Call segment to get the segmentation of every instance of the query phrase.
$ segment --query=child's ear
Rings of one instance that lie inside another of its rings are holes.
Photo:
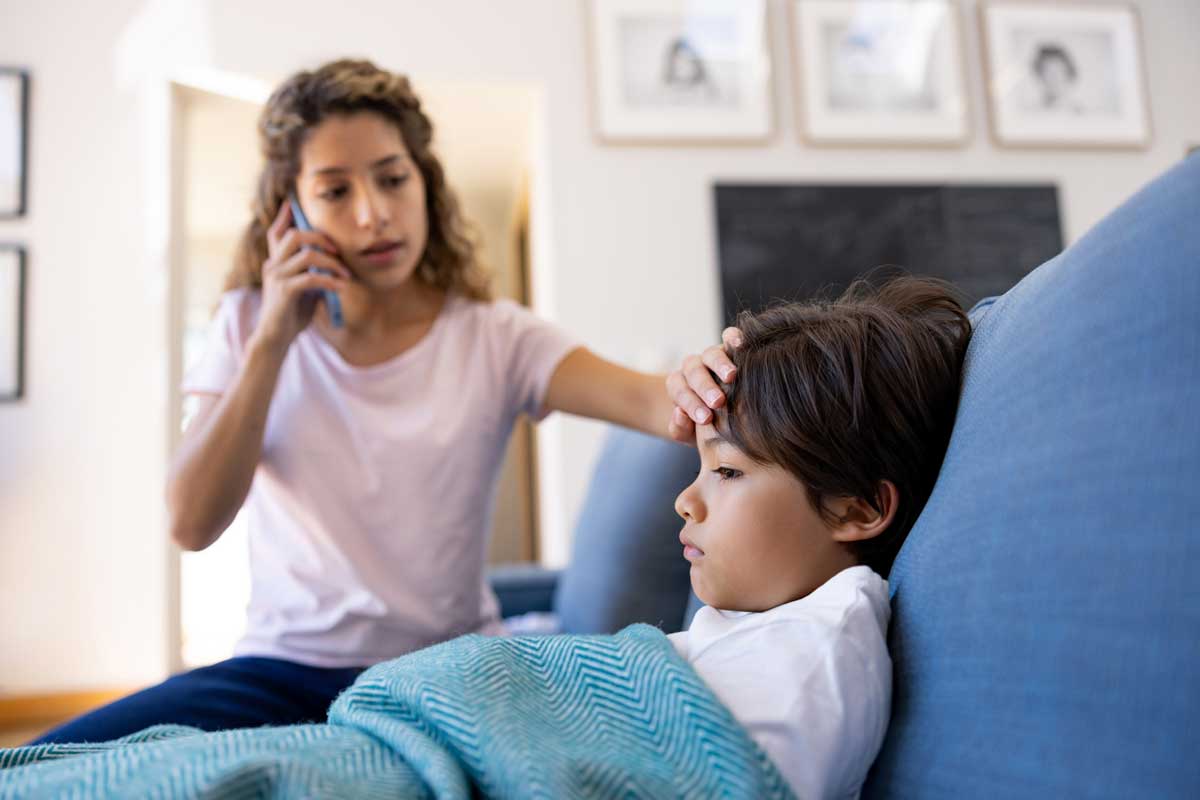
[[[871,505],[861,498],[835,498],[827,501],[826,506],[837,518],[832,530],[832,535],[835,540],[841,542],[861,541],[875,537],[887,529],[895,516],[899,502],[899,493],[895,485],[890,481],[885,480],[878,483],[877,500],[881,511],[876,511]]]

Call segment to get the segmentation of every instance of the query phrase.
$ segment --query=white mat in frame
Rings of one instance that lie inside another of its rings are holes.
[[[590,4],[588,43],[591,59],[593,106],[597,138],[614,143],[758,143],[772,134],[771,65],[767,35],[767,3],[763,0],[593,0]]]
[[[25,249],[18,246],[0,244],[0,401],[16,401],[24,395]]]
[[[815,144],[879,144],[952,146],[965,144],[970,136],[970,106],[966,80],[962,27],[957,4],[944,0],[792,0],[790,7],[794,81],[797,87],[800,130],[805,139]]]
[[[28,93],[29,77],[26,71],[0,66],[0,218],[18,217],[25,213],[27,176]]]

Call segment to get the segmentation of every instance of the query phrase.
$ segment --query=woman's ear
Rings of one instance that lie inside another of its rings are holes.
[[[835,515],[836,520],[832,528],[832,535],[835,540],[841,542],[861,541],[872,538],[885,531],[894,519],[899,502],[899,493],[896,487],[891,481],[883,480],[878,485],[876,499],[881,511],[876,511],[871,505],[861,498],[837,498],[826,501],[827,508]]]

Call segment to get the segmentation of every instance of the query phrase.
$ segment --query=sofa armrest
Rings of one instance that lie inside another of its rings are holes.
[[[501,618],[507,618],[535,611],[550,613],[553,609],[553,600],[561,572],[534,564],[512,563],[495,565],[488,570],[489,581],[499,600]]]

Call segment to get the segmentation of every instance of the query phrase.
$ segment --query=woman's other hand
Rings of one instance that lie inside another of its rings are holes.
[[[722,334],[722,345],[713,345],[698,355],[691,355],[685,358],[680,368],[670,373],[666,381],[667,396],[676,404],[668,427],[671,439],[688,444],[695,445],[695,425],[707,423],[712,420],[714,410],[723,406],[726,400],[725,393],[713,378],[714,373],[726,384],[732,383],[736,376],[736,368],[727,353],[742,344],[742,333],[737,327],[727,327]]]
[[[317,231],[302,231],[292,225],[291,204],[284,202],[267,233],[269,255],[262,268],[262,311],[254,336],[276,349],[285,352],[294,339],[311,321],[320,297],[316,292],[320,290],[341,291],[351,278],[350,271],[336,258],[337,246],[329,237]],[[309,272],[310,266],[328,270],[331,274]]]

